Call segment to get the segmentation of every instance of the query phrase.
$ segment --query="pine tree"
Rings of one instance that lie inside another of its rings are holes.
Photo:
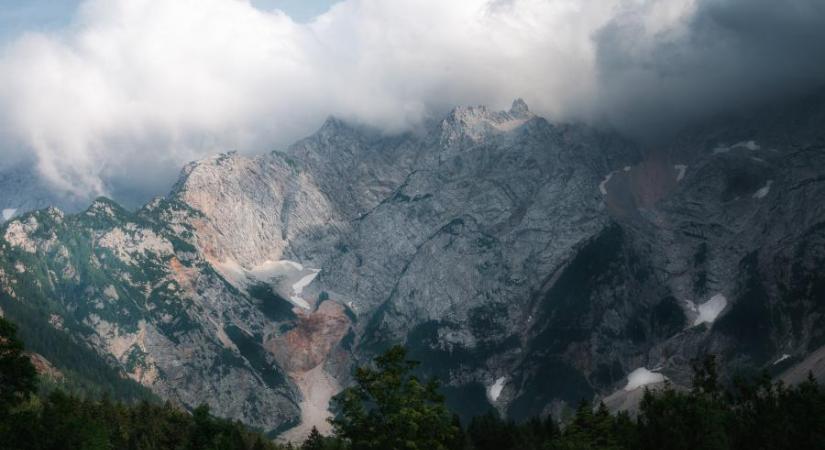
[[[397,345],[375,359],[376,368],[364,367],[356,369],[355,377],[356,385],[345,390],[334,399],[341,412],[332,422],[336,435],[349,442],[352,450],[446,450],[453,440],[457,431],[452,423],[450,414],[445,405],[443,396],[438,393],[439,384],[435,381],[423,382],[411,374],[418,362],[406,360],[406,350]]]
[[[301,447],[301,450],[324,450],[324,440],[320,433],[314,425],[309,435]]]
[[[25,401],[36,389],[36,371],[30,360],[24,352],[23,343],[17,338],[15,325],[0,317],[0,416],[7,414],[11,408]]]

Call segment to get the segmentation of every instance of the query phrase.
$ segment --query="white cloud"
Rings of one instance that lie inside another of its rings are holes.
[[[313,132],[329,114],[398,132],[458,104],[481,104],[504,108],[515,97],[525,98],[534,110],[551,119],[590,117],[605,104],[604,69],[604,27],[616,23],[630,44],[634,61],[655,50],[655,44],[663,35],[675,40],[686,31],[697,0],[347,0],[335,4],[328,12],[308,23],[296,23],[282,12],[258,10],[247,0],[86,0],[69,27],[55,32],[26,34],[0,51],[0,154],[5,161],[27,159],[57,188],[80,197],[116,193],[141,196],[164,190],[183,162],[220,151],[263,152]],[[642,24],[642,34],[628,34],[629,24]]]
[[[0,59],[0,107],[6,156],[33,156],[39,171],[59,188],[81,196],[109,193],[113,178],[122,183],[140,185],[168,179],[183,161],[223,150],[262,151],[311,133],[329,113],[392,130],[402,129],[452,105],[485,103],[500,106],[521,95],[546,114],[558,115],[569,110],[593,89],[593,47],[589,35],[610,18],[611,1],[534,0],[445,2],[440,0],[352,0],[340,3],[311,23],[298,25],[282,12],[258,10],[245,0],[89,0],[84,2],[70,27],[57,33],[25,35],[4,50]],[[140,172],[147,180],[121,181]]]

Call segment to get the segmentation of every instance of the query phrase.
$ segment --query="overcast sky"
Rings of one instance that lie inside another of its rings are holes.
[[[585,120],[642,137],[648,130],[673,128],[708,114],[808,90],[825,83],[825,2],[818,0],[346,0],[338,1],[274,0],[4,0],[0,20],[0,166],[20,162],[36,166],[38,173],[57,189],[81,196],[106,195],[140,198],[167,190],[182,163],[228,149],[257,153],[278,148],[314,131],[329,114],[396,133],[459,104],[485,104],[501,109],[522,96],[535,111],[551,120]]]

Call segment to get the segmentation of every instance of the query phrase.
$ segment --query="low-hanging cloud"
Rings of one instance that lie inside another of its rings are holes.
[[[25,34],[2,50],[0,57],[0,151],[3,161],[31,163],[56,189],[82,198],[106,193],[127,200],[163,192],[183,162],[228,149],[257,153],[283,146],[315,130],[328,114],[395,132],[406,129],[457,104],[482,104],[503,107],[516,97],[524,97],[534,110],[554,120],[599,120],[636,133],[655,117],[675,123],[736,102],[818,85],[824,79],[821,61],[825,16],[818,1],[712,0],[345,0],[310,23],[299,24],[280,11],[261,11],[245,0],[86,0],[69,27],[58,32]]]
[[[718,113],[757,107],[762,103],[800,95],[825,85],[825,3],[820,0],[676,0],[650,5],[649,14],[632,14],[617,16],[596,33],[599,100],[598,113],[623,131],[642,136],[664,135],[689,122]],[[656,16],[679,17],[665,28],[645,22]]]

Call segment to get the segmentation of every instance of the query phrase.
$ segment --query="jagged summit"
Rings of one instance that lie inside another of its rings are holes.
[[[480,121],[485,121],[495,123],[505,122],[509,120],[520,119],[526,119],[534,116],[526,103],[522,98],[518,98],[513,101],[510,109],[498,111],[490,109],[487,105],[463,106],[454,107],[447,116],[445,120],[451,121],[464,122],[469,124]]]
[[[532,114],[529,109],[527,103],[521,98],[516,98],[513,102],[509,112],[512,116],[517,117],[522,117],[527,115]]]
[[[125,212],[121,205],[107,197],[99,196],[94,200],[84,212],[84,215],[89,216],[114,218],[114,217]]]
[[[332,131],[339,130],[348,126],[346,122],[334,115],[329,115],[325,120],[321,127],[319,128],[318,132],[325,131]]]
[[[458,107],[453,109],[447,117],[441,122],[442,134],[441,141],[449,148],[454,148],[459,141],[466,140],[478,143],[500,134],[514,131],[535,117],[529,110],[525,102],[521,98],[514,100],[510,110],[504,111],[493,111],[485,106]]]
[[[516,97],[509,110],[492,110],[487,105],[464,106],[455,107],[442,119],[442,123],[448,123],[455,127],[468,129],[468,134],[477,138],[489,132],[511,131],[531,119],[535,117],[524,100]],[[334,137],[351,136],[356,139],[375,138],[384,134],[374,129],[360,125],[351,123],[338,117],[330,115],[318,130],[311,137],[329,138]]]

